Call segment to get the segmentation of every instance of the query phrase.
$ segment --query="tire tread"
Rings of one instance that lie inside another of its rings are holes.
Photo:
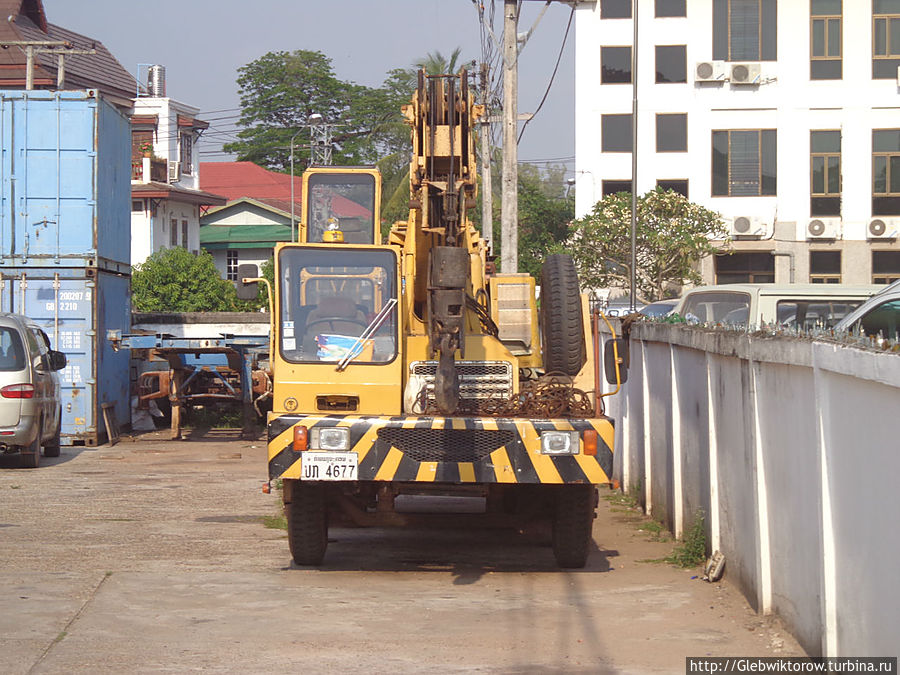
[[[579,372],[585,361],[584,344],[582,333],[582,308],[577,273],[573,258],[566,254],[552,254],[546,258],[542,268],[541,279],[541,328],[543,347],[544,370],[549,373],[553,372],[573,376]]]
[[[327,516],[324,486],[314,483],[305,483],[298,481],[293,486],[291,492],[291,502],[286,505],[289,545],[293,560],[296,564],[304,566],[316,566],[322,564],[327,546]]]

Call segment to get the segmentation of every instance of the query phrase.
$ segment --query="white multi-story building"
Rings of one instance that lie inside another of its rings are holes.
[[[900,275],[900,0],[638,0],[637,119],[637,193],[663,186],[686,194],[690,200],[720,213],[733,236],[733,254],[704,259],[701,271],[707,283],[762,282],[887,283]],[[603,195],[632,188],[632,0],[600,0],[578,5],[576,24],[576,212],[584,216]]]
[[[220,206],[225,204],[226,198],[200,190],[198,147],[199,135],[210,125],[197,118],[199,110],[165,96],[164,80],[157,80],[154,96],[138,96],[134,101],[131,119],[132,131],[132,202],[131,225],[131,264],[139,264],[157,250],[179,246],[195,253],[200,251],[199,224],[202,206]]]

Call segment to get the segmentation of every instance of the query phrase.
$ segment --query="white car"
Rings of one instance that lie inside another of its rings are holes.
[[[860,332],[868,336],[896,340],[900,339],[900,281],[895,281],[843,318],[835,327],[835,331],[845,331]]]
[[[33,468],[39,466],[42,446],[46,457],[59,457],[61,412],[59,379],[56,371],[66,366],[66,358],[63,353],[50,349],[50,340],[39,326],[25,316],[0,312],[0,449],[5,454],[20,453],[22,466]]]
[[[740,327],[770,325],[807,330],[815,328],[831,328],[841,319],[878,291],[880,287],[875,285],[857,286],[834,284],[726,284],[692,288],[686,292],[674,310],[690,323],[697,323]]]

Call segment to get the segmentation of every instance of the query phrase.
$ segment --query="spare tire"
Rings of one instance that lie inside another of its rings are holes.
[[[571,256],[564,254],[554,254],[547,257],[542,267],[540,296],[541,310],[541,330],[543,361],[545,373],[560,373],[571,376],[577,375],[585,361],[585,348],[583,336],[582,309],[578,279],[574,261]]]

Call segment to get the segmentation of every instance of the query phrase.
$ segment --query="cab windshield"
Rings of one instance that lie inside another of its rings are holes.
[[[323,234],[328,229],[339,229],[343,234],[344,241],[348,243],[365,244],[374,244],[375,177],[370,174],[343,174],[315,174],[310,176],[307,188],[308,199],[307,224],[308,224],[307,241],[311,243],[320,243],[324,241]]]
[[[392,361],[397,354],[396,257],[392,251],[356,249],[340,246],[334,248],[288,248],[279,253],[279,266],[281,337],[280,348],[283,358],[293,362],[342,362],[348,355],[354,363],[384,363]]]

